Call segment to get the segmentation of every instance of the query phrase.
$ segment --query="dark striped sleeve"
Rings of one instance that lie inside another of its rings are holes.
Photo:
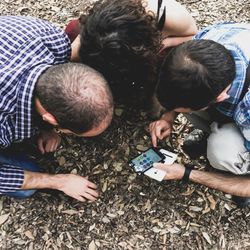
[[[0,162],[0,193],[4,194],[4,193],[8,192],[12,192],[16,191],[20,189],[23,183],[24,179],[24,170],[20,168],[13,166],[5,164],[1,164]]]

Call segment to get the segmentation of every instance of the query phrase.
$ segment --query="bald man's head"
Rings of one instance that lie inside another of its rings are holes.
[[[43,107],[54,116],[60,127],[74,132],[75,133],[80,134],[95,128],[105,123],[109,124],[112,118],[113,112],[113,99],[108,84],[102,75],[93,69],[83,64],[72,63],[68,63],[50,67],[50,68],[41,75],[36,85],[36,94]]]

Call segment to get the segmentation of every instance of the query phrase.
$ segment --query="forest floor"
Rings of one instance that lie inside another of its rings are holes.
[[[239,209],[231,201],[229,195],[195,184],[183,185],[178,182],[165,182],[159,183],[146,177],[137,177],[129,167],[127,163],[138,151],[151,146],[150,137],[144,127],[149,123],[144,112],[129,111],[119,107],[115,113],[115,118],[110,128],[102,136],[92,139],[85,139],[65,137],[63,141],[63,147],[54,154],[44,158],[38,157],[41,164],[48,171],[52,173],[78,173],[97,183],[102,194],[96,203],[81,203],[57,192],[47,193],[37,192],[32,198],[25,200],[17,200],[6,197],[0,197],[0,249],[87,249],[91,250],[100,249],[135,249],[146,250],[175,249],[250,249],[250,208]],[[79,15],[86,1],[74,0],[70,1],[66,0],[0,0],[0,14],[29,15],[46,19],[57,24],[63,28],[68,21]],[[183,0],[182,2],[190,11],[198,24],[199,28],[220,21],[250,22],[250,0]],[[190,126],[182,116],[176,122],[172,140],[162,142],[162,147],[171,145],[179,155],[178,161],[189,161],[188,157],[181,151],[181,146],[184,136],[191,130]],[[206,164],[206,159],[202,157],[193,162],[202,170]]]

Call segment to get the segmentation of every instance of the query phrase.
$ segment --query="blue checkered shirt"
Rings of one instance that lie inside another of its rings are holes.
[[[40,75],[48,68],[52,65],[60,64],[68,62],[70,58],[71,50],[70,42],[68,38],[62,30],[47,22],[42,20],[29,17],[13,16],[0,16],[0,148],[7,148],[11,143],[19,142],[34,135],[37,130],[34,124],[34,112],[32,102],[34,87]],[[13,191],[20,188],[23,182],[24,175],[23,170],[14,166],[5,165],[0,163],[0,194],[9,191]]]
[[[245,146],[249,152],[250,150],[250,92],[249,88],[242,100],[240,100],[241,93],[243,88],[246,76],[246,70],[250,61],[250,24],[223,23],[210,26],[204,29],[193,38],[197,40],[202,39],[209,39],[217,42],[225,46],[231,53],[235,61],[236,67],[236,76],[228,92],[229,97],[230,98],[217,105],[217,109],[222,113],[234,119],[237,125],[240,129],[244,137],[245,141]]]

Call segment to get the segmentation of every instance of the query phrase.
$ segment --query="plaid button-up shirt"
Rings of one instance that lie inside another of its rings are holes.
[[[250,61],[250,24],[224,23],[210,26],[204,29],[193,38],[197,40],[204,39],[209,39],[219,43],[225,46],[231,53],[235,61],[236,67],[236,76],[228,92],[229,97],[230,98],[217,105],[217,109],[222,113],[234,119],[237,125],[240,129],[244,137],[245,141],[245,146],[248,151],[250,151],[250,92],[249,88],[242,100],[240,100],[241,93],[243,88],[246,76],[246,70]]]
[[[47,22],[42,20],[29,17],[13,16],[0,16],[0,148],[6,148],[12,143],[21,141],[34,135],[36,130],[33,119],[33,107],[32,102],[34,87],[40,75],[48,68],[52,65],[60,64],[68,62],[71,54],[71,47],[69,39],[62,30]],[[0,163],[0,193],[9,191],[13,191],[20,188],[23,182],[23,170],[13,166],[4,165]]]

